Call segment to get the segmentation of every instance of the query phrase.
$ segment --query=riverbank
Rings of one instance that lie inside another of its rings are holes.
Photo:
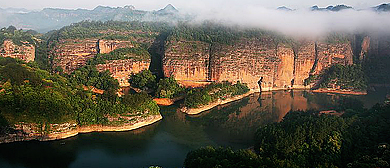
[[[235,96],[224,100],[219,99],[218,101],[210,103],[210,104],[202,106],[203,107],[195,108],[188,108],[184,107],[180,110],[183,112],[190,115],[194,115],[202,113],[204,111],[210,110],[211,109],[219,105],[221,105],[232,102],[238,100],[239,100],[252,94],[256,92],[252,90],[244,94]]]
[[[16,132],[13,134],[9,134],[5,136],[0,137],[0,144],[3,143],[8,143],[20,141],[32,141],[30,140],[47,141],[64,139],[75,136],[81,133],[102,132],[111,132],[128,131],[137,129],[157,122],[161,120],[162,118],[161,114],[157,115],[152,115],[145,118],[135,123],[127,124],[120,126],[107,126],[97,125],[77,127],[68,131],[51,133],[43,135],[41,134],[34,134],[28,133],[21,131]]]
[[[313,93],[332,93],[337,94],[352,95],[367,95],[367,92],[365,91],[359,91],[343,90],[334,90],[322,89],[318,89],[316,90],[312,90]]]

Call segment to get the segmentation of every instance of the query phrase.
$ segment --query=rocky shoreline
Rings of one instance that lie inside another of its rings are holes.
[[[157,122],[161,120],[163,118],[160,113],[159,115],[153,115],[149,116],[143,120],[140,121],[135,123],[122,125],[123,126],[107,126],[97,125],[77,127],[68,131],[51,133],[47,134],[29,134],[24,132],[20,132],[12,134],[8,134],[4,136],[0,136],[0,144],[3,143],[8,143],[22,141],[32,141],[30,140],[47,141],[64,139],[75,136],[81,133],[100,132],[111,132],[128,131],[137,129]]]

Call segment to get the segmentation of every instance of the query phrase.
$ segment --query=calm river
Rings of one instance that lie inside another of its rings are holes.
[[[252,146],[254,133],[257,127],[269,123],[280,121],[289,110],[304,110],[308,109],[329,110],[334,109],[341,96],[337,95],[318,93],[316,94],[304,91],[275,91],[261,94],[257,93],[238,101],[220,106],[196,116],[187,116],[177,110],[177,106],[162,107],[161,112],[164,118],[159,122],[137,130],[125,132],[111,132],[83,134],[63,140],[47,142],[19,142],[8,144],[0,144],[0,168],[17,167],[67,167],[71,168],[88,167],[95,168],[99,167],[116,168],[139,168],[159,165],[165,168],[182,167],[186,154],[190,151],[205,146],[218,146],[231,147],[235,149],[248,148]],[[363,102],[366,107],[370,107],[376,103],[384,101],[387,90],[383,89],[364,96],[350,96]]]

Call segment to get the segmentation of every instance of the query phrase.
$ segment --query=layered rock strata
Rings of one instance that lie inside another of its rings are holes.
[[[106,64],[102,64],[96,65],[97,70],[100,71],[106,71],[106,70],[110,71],[110,72],[114,78],[118,80],[120,86],[129,86],[128,80],[131,74],[135,74],[140,72],[149,68],[150,64],[150,60],[139,61],[137,60],[131,59],[128,59],[124,60],[111,60],[106,62]]]
[[[129,41],[108,40],[92,39],[68,39],[66,40],[61,40],[55,48],[53,53],[54,61],[53,66],[54,68],[61,67],[65,73],[70,73],[78,68],[79,68],[86,64],[87,60],[94,57],[99,53],[103,54],[104,53],[108,53],[116,49],[121,48],[129,48],[134,47],[133,43]]]
[[[183,80],[196,82],[203,81],[214,81],[218,82],[225,81],[247,83],[251,90],[259,90],[258,82],[260,78],[264,78],[261,84],[263,91],[293,88],[305,88],[304,81],[311,74],[319,74],[323,69],[328,67],[333,64],[341,64],[345,65],[352,64],[353,55],[351,44],[347,43],[328,43],[309,41],[302,41],[293,46],[288,44],[281,43],[270,37],[262,38],[242,38],[233,44],[216,44],[209,45],[208,43],[193,41],[173,41],[169,42],[163,60],[163,67],[165,76],[173,76],[178,80]]]
[[[22,45],[18,45],[14,44],[11,40],[5,40],[1,46],[0,49],[0,56],[3,57],[8,57],[20,59],[25,61],[28,62],[34,61],[35,57],[35,46],[31,44],[28,42],[22,42]]]

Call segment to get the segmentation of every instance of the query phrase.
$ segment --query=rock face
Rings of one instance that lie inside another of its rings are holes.
[[[23,42],[23,44],[19,46],[19,45],[14,44],[11,40],[5,40],[0,49],[0,56],[4,57],[8,57],[20,59],[25,61],[28,62],[34,61],[35,57],[35,46],[27,42]]]
[[[111,52],[112,51],[118,48],[131,48],[135,46],[129,41],[125,41],[111,40],[98,40],[97,42],[98,52],[102,54]]]
[[[112,40],[90,39],[69,39],[60,41],[58,45],[55,48],[54,57],[54,61],[53,68],[61,67],[65,73],[70,73],[86,64],[88,59],[92,58],[98,54],[102,54],[109,53],[115,49],[124,48],[130,48],[134,47],[133,42],[129,41]],[[99,71],[110,71],[113,77],[119,81],[120,86],[129,86],[128,79],[130,74],[137,73],[141,71],[149,68],[151,60],[143,60],[141,61],[133,59],[128,59],[124,60],[114,60],[108,61],[104,64],[95,65]],[[138,39],[138,41],[145,40],[146,39]]]
[[[55,47],[54,56],[54,61],[53,66],[54,68],[59,67],[61,67],[65,73],[69,73],[82,66],[85,65],[87,60],[93,57],[98,53],[97,40],[95,39],[87,39],[83,40],[76,39],[72,40],[63,40],[58,43],[60,44]]]
[[[315,68],[315,73],[318,74],[323,69],[328,67],[333,64],[339,64],[346,65],[353,64],[353,55],[351,43],[325,44],[327,43],[318,43],[316,48],[317,52],[317,64]]]
[[[209,45],[208,43],[192,41],[172,41],[168,43],[163,61],[163,67],[165,76],[174,76],[178,80],[184,80],[196,82],[203,81],[229,81],[234,83],[238,81],[248,84],[249,88],[259,90],[258,81],[263,76],[262,91],[292,88],[304,88],[304,81],[311,74],[318,74],[324,69],[333,64],[341,64],[345,65],[353,63],[353,55],[350,43],[328,43],[309,41],[303,41],[294,46],[277,42],[274,38],[264,37],[265,38],[254,39],[242,38],[233,44],[228,45],[224,44],[217,44]]]
[[[99,53],[108,53],[116,49],[121,48],[130,48],[135,46],[129,41],[108,40],[91,39],[69,39],[60,41],[58,45],[55,48],[55,52],[53,53],[54,57],[54,68],[59,67],[63,69],[65,73],[70,73],[76,69],[81,67],[86,64],[86,61],[94,56]]]
[[[368,50],[367,52],[367,56],[371,59],[375,59],[375,57],[388,57],[390,54],[390,35],[384,35],[379,37],[377,36],[367,37],[363,40],[366,40],[367,45],[366,46]]]
[[[361,51],[359,55],[359,60],[362,61],[367,55],[370,45],[370,38],[371,37],[367,36],[366,37],[365,36],[361,45]]]
[[[125,60],[115,60],[107,61],[106,64],[102,64],[96,65],[96,68],[100,71],[106,71],[106,70],[110,71],[110,72],[114,78],[118,80],[120,86],[127,86],[131,85],[128,82],[129,76],[133,73],[138,73],[149,68],[150,64],[150,60],[140,61],[139,61],[132,59],[127,59]]]
[[[190,41],[176,41],[169,43],[164,56],[162,60],[164,76],[168,77],[173,76],[178,80],[185,81],[207,81],[209,77],[209,72],[210,50],[210,44],[204,42]]]
[[[300,87],[304,86],[304,80],[309,77],[310,74],[316,62],[316,43],[311,41],[300,41],[302,42],[298,42],[297,46],[293,47],[295,48],[294,53],[295,51],[295,59],[294,78],[294,87]]]

